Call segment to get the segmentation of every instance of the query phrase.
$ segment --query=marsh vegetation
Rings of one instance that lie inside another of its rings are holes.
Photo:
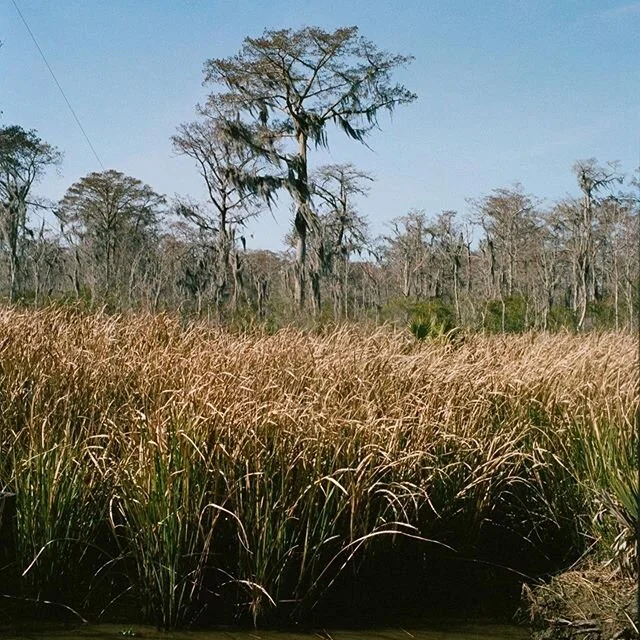
[[[186,325],[170,315],[109,316],[64,309],[0,311],[0,489],[16,495],[6,501],[0,539],[2,593],[26,601],[55,601],[92,620],[126,615],[164,627],[203,623],[312,623],[333,614],[344,621],[373,616],[384,609],[404,613],[455,608],[459,614],[487,604],[473,600],[478,587],[497,598],[524,581],[570,565],[584,553],[610,561],[619,572],[633,574],[636,463],[632,421],[639,402],[635,376],[636,339],[627,333],[485,336],[419,341],[408,331],[343,327],[321,330],[236,333],[201,323]]]

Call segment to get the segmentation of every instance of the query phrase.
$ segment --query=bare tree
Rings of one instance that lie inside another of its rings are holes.
[[[599,202],[598,196],[602,191],[606,191],[615,183],[622,183],[622,178],[615,164],[609,163],[606,168],[599,166],[595,158],[576,162],[573,168],[576,175],[579,187],[583,195],[579,215],[576,220],[577,242],[575,257],[576,273],[577,271],[576,308],[578,315],[577,328],[582,329],[586,316],[589,302],[595,300],[595,288],[594,265],[595,257],[594,234],[594,228],[598,221],[596,215],[596,209]]]
[[[287,256],[264,250],[248,251],[246,257],[249,285],[252,289],[252,297],[255,302],[257,315],[260,320],[265,320],[269,311],[273,316],[277,311],[279,301],[282,308],[290,297],[286,289],[286,273],[289,265]]]
[[[312,26],[297,30],[265,31],[260,38],[246,38],[239,54],[229,58],[208,60],[205,65],[205,83],[217,86],[208,103],[223,112],[233,114],[226,122],[227,135],[241,141],[283,170],[275,178],[292,196],[295,203],[296,263],[296,298],[299,310],[304,306],[306,289],[307,235],[312,222],[311,194],[308,165],[309,146],[326,147],[328,124],[335,124],[351,138],[362,142],[377,124],[380,110],[392,111],[397,105],[414,101],[416,96],[401,85],[392,83],[391,72],[409,62],[411,58],[380,51],[374,44],[359,36],[357,27],[339,28],[331,33]]]
[[[532,236],[536,228],[535,215],[536,203],[532,197],[524,193],[522,185],[516,184],[511,188],[494,189],[490,194],[479,199],[469,201],[477,222],[485,232],[481,244],[481,249],[488,264],[487,275],[487,301],[493,298],[500,301],[502,330],[506,325],[506,298],[511,298],[517,294],[528,302],[526,293],[529,280],[528,267],[532,260],[530,252]]]
[[[458,212],[452,211],[443,211],[437,218],[432,228],[432,233],[436,241],[436,248],[442,262],[442,272],[448,274],[451,279],[451,295],[455,308],[456,318],[459,324],[462,317],[460,299],[462,265],[465,255],[465,251],[471,241],[465,239],[463,230],[455,221]],[[471,274],[467,273],[467,279]]]
[[[368,242],[366,220],[358,213],[354,203],[355,197],[365,195],[369,192],[365,182],[374,180],[371,176],[349,164],[335,165],[321,166],[312,176],[312,193],[317,204],[318,214],[317,232],[313,242],[314,246],[312,277],[312,289],[315,309],[320,310],[320,278],[323,273],[329,277],[333,295],[334,313],[337,320],[341,316],[348,317],[348,283],[350,258],[355,253],[362,253]]]
[[[49,296],[53,292],[56,281],[63,274],[63,249],[59,241],[59,237],[46,232],[44,216],[41,225],[29,243],[29,263],[31,268],[32,276],[33,304],[38,306],[44,293]]]
[[[27,237],[33,233],[28,227],[28,209],[34,202],[31,196],[32,187],[42,176],[46,169],[61,162],[61,153],[54,147],[42,141],[35,131],[26,131],[18,126],[0,128],[0,238],[8,257],[9,267],[9,301],[13,301],[21,292],[25,257],[24,251]]]
[[[250,148],[222,134],[220,116],[210,110],[201,110],[201,120],[179,126],[177,134],[172,137],[173,146],[177,153],[193,159],[206,187],[209,208],[182,204],[175,209],[177,213],[188,218],[205,231],[213,233],[216,237],[215,302],[219,312],[229,287],[229,280],[233,279],[232,305],[237,309],[242,280],[241,263],[235,240],[237,228],[244,225],[249,218],[258,214],[264,202],[270,200],[272,191],[239,189],[238,182],[258,181],[264,163]]]
[[[638,268],[638,209],[639,199],[635,194],[623,192],[606,197],[600,202],[598,215],[599,221],[595,243],[597,250],[594,263],[594,276],[597,282],[596,293],[600,298],[613,303],[614,325],[617,330],[624,326],[631,329],[633,325],[633,293],[634,283],[637,279]]]
[[[550,210],[541,213],[535,229],[530,235],[530,249],[536,257],[532,264],[530,277],[533,281],[535,314],[535,325],[544,330],[549,329],[549,314],[557,303],[558,293],[561,289],[564,281],[565,290],[567,286],[566,270],[568,263],[565,239],[562,233],[562,226],[558,223],[557,206]]]
[[[424,211],[411,210],[407,215],[396,218],[391,221],[392,235],[384,237],[386,245],[385,250],[386,264],[392,268],[395,264],[400,270],[401,291],[404,298],[414,298],[418,299],[435,294],[435,290],[431,265],[434,253],[429,245],[429,222]]]

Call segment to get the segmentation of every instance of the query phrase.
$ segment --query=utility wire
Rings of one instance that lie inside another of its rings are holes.
[[[79,119],[77,115],[60,84],[45,55],[18,6],[16,0],[11,0],[16,10],[39,52],[49,72],[58,88],[68,107],[98,163],[104,172],[105,168],[93,145]]]

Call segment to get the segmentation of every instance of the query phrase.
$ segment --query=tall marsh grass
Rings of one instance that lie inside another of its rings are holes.
[[[346,327],[319,334],[295,330],[239,335],[201,324],[185,326],[171,316],[90,316],[69,310],[20,311],[0,311],[0,491],[16,492],[16,516],[2,526],[15,561],[10,569],[22,594],[62,594],[61,584],[82,585],[88,592],[99,584],[103,606],[120,598],[133,600],[146,617],[164,628],[191,623],[203,616],[223,623],[230,617],[258,622],[278,619],[279,612],[302,620],[349,570],[357,583],[358,569],[380,553],[393,554],[400,540],[409,540],[423,550],[474,558],[490,531],[506,530],[537,558],[548,554],[552,563],[571,562],[588,548],[630,568],[628,538],[637,506],[633,416],[638,406],[634,338],[626,334],[471,336],[458,343],[417,341],[408,333],[382,328],[372,333]],[[496,545],[495,564],[513,559]],[[523,560],[517,570],[549,570]]]

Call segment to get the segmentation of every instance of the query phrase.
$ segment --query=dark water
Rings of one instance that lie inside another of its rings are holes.
[[[526,629],[508,625],[482,624],[461,624],[449,623],[421,629],[407,628],[396,628],[360,631],[346,630],[337,630],[312,632],[303,634],[290,632],[231,630],[173,632],[161,632],[151,627],[124,625],[40,626],[35,623],[17,628],[3,627],[0,620],[0,638],[8,640],[122,640],[126,638],[140,638],[144,640],[526,640],[529,636]]]

